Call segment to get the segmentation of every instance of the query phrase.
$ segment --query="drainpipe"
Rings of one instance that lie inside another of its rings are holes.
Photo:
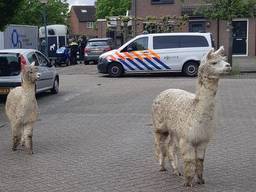
[[[220,31],[219,32],[220,25],[220,21],[218,17],[217,22],[217,45],[216,49],[219,49],[220,43],[220,39],[219,41],[220,33],[219,35]]]
[[[136,22],[137,15],[136,6],[137,8],[136,4],[136,0],[132,0],[132,7],[134,19],[134,36],[138,35],[137,34],[137,20]]]

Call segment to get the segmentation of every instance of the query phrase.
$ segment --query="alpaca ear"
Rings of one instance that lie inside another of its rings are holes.
[[[34,60],[31,64],[31,66],[35,66],[35,62]]]
[[[224,46],[220,46],[220,48],[213,54],[218,55],[224,55]]]
[[[213,52],[214,54],[214,49],[211,49],[207,54],[206,56],[207,60],[210,60],[212,57]]]

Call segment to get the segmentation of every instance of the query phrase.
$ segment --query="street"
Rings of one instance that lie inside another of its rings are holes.
[[[172,192],[188,191],[209,192],[256,192],[256,120],[255,116],[256,102],[256,77],[231,78],[227,77],[219,82],[219,90],[216,98],[217,124],[217,130],[207,149],[204,175],[206,184],[189,189],[183,187],[183,179],[173,175],[168,163],[168,172],[159,172],[159,166],[154,156],[151,114],[151,105],[154,98],[162,91],[169,88],[180,88],[188,91],[195,92],[196,78],[189,78],[178,75],[136,75],[119,78],[111,78],[97,73],[95,65],[77,65],[73,66],[57,68],[60,74],[60,92],[57,96],[46,92],[37,96],[40,112],[39,121],[35,124],[33,137],[34,147],[34,154],[31,156],[20,150],[15,152],[11,151],[11,131],[4,115],[4,98],[0,102],[0,192],[51,192],[55,191],[64,192]]]

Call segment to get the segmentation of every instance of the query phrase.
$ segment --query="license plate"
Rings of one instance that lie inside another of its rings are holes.
[[[10,88],[1,88],[0,86],[0,94],[8,94],[10,92]]]
[[[97,53],[102,52],[102,50],[100,49],[95,49],[91,51]]]

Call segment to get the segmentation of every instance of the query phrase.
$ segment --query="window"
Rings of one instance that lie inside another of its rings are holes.
[[[205,37],[201,36],[180,36],[180,47],[207,47],[209,46],[207,41]]]
[[[195,47],[208,47],[209,45],[205,37],[201,36],[187,36],[183,35],[185,36],[159,36],[153,37],[153,48],[156,49],[163,49],[176,48]]]
[[[148,37],[143,37],[138,39],[137,39],[131,43],[126,47],[122,50],[122,52],[133,51],[143,50],[147,50],[148,48]]]
[[[174,0],[151,0],[151,4],[174,4],[175,3]]]
[[[155,36],[157,37],[153,37],[153,44],[154,49],[162,49],[175,48],[179,48],[179,37],[177,36]]]
[[[93,28],[94,26],[94,22],[87,22],[86,24],[87,28]]]
[[[31,63],[35,62],[35,65],[38,66],[38,61],[36,56],[35,53],[31,52],[27,54],[27,57],[30,64],[33,64]]]
[[[40,66],[44,66],[44,67],[48,65],[49,61],[41,54],[37,52],[36,53],[39,63]]]
[[[205,21],[197,21],[199,22],[195,21],[190,21],[189,24],[189,32],[206,32],[205,27]]]
[[[5,55],[0,55],[0,76],[14,76],[19,75],[21,68],[20,64],[19,63],[17,55],[7,54],[3,54]]]

